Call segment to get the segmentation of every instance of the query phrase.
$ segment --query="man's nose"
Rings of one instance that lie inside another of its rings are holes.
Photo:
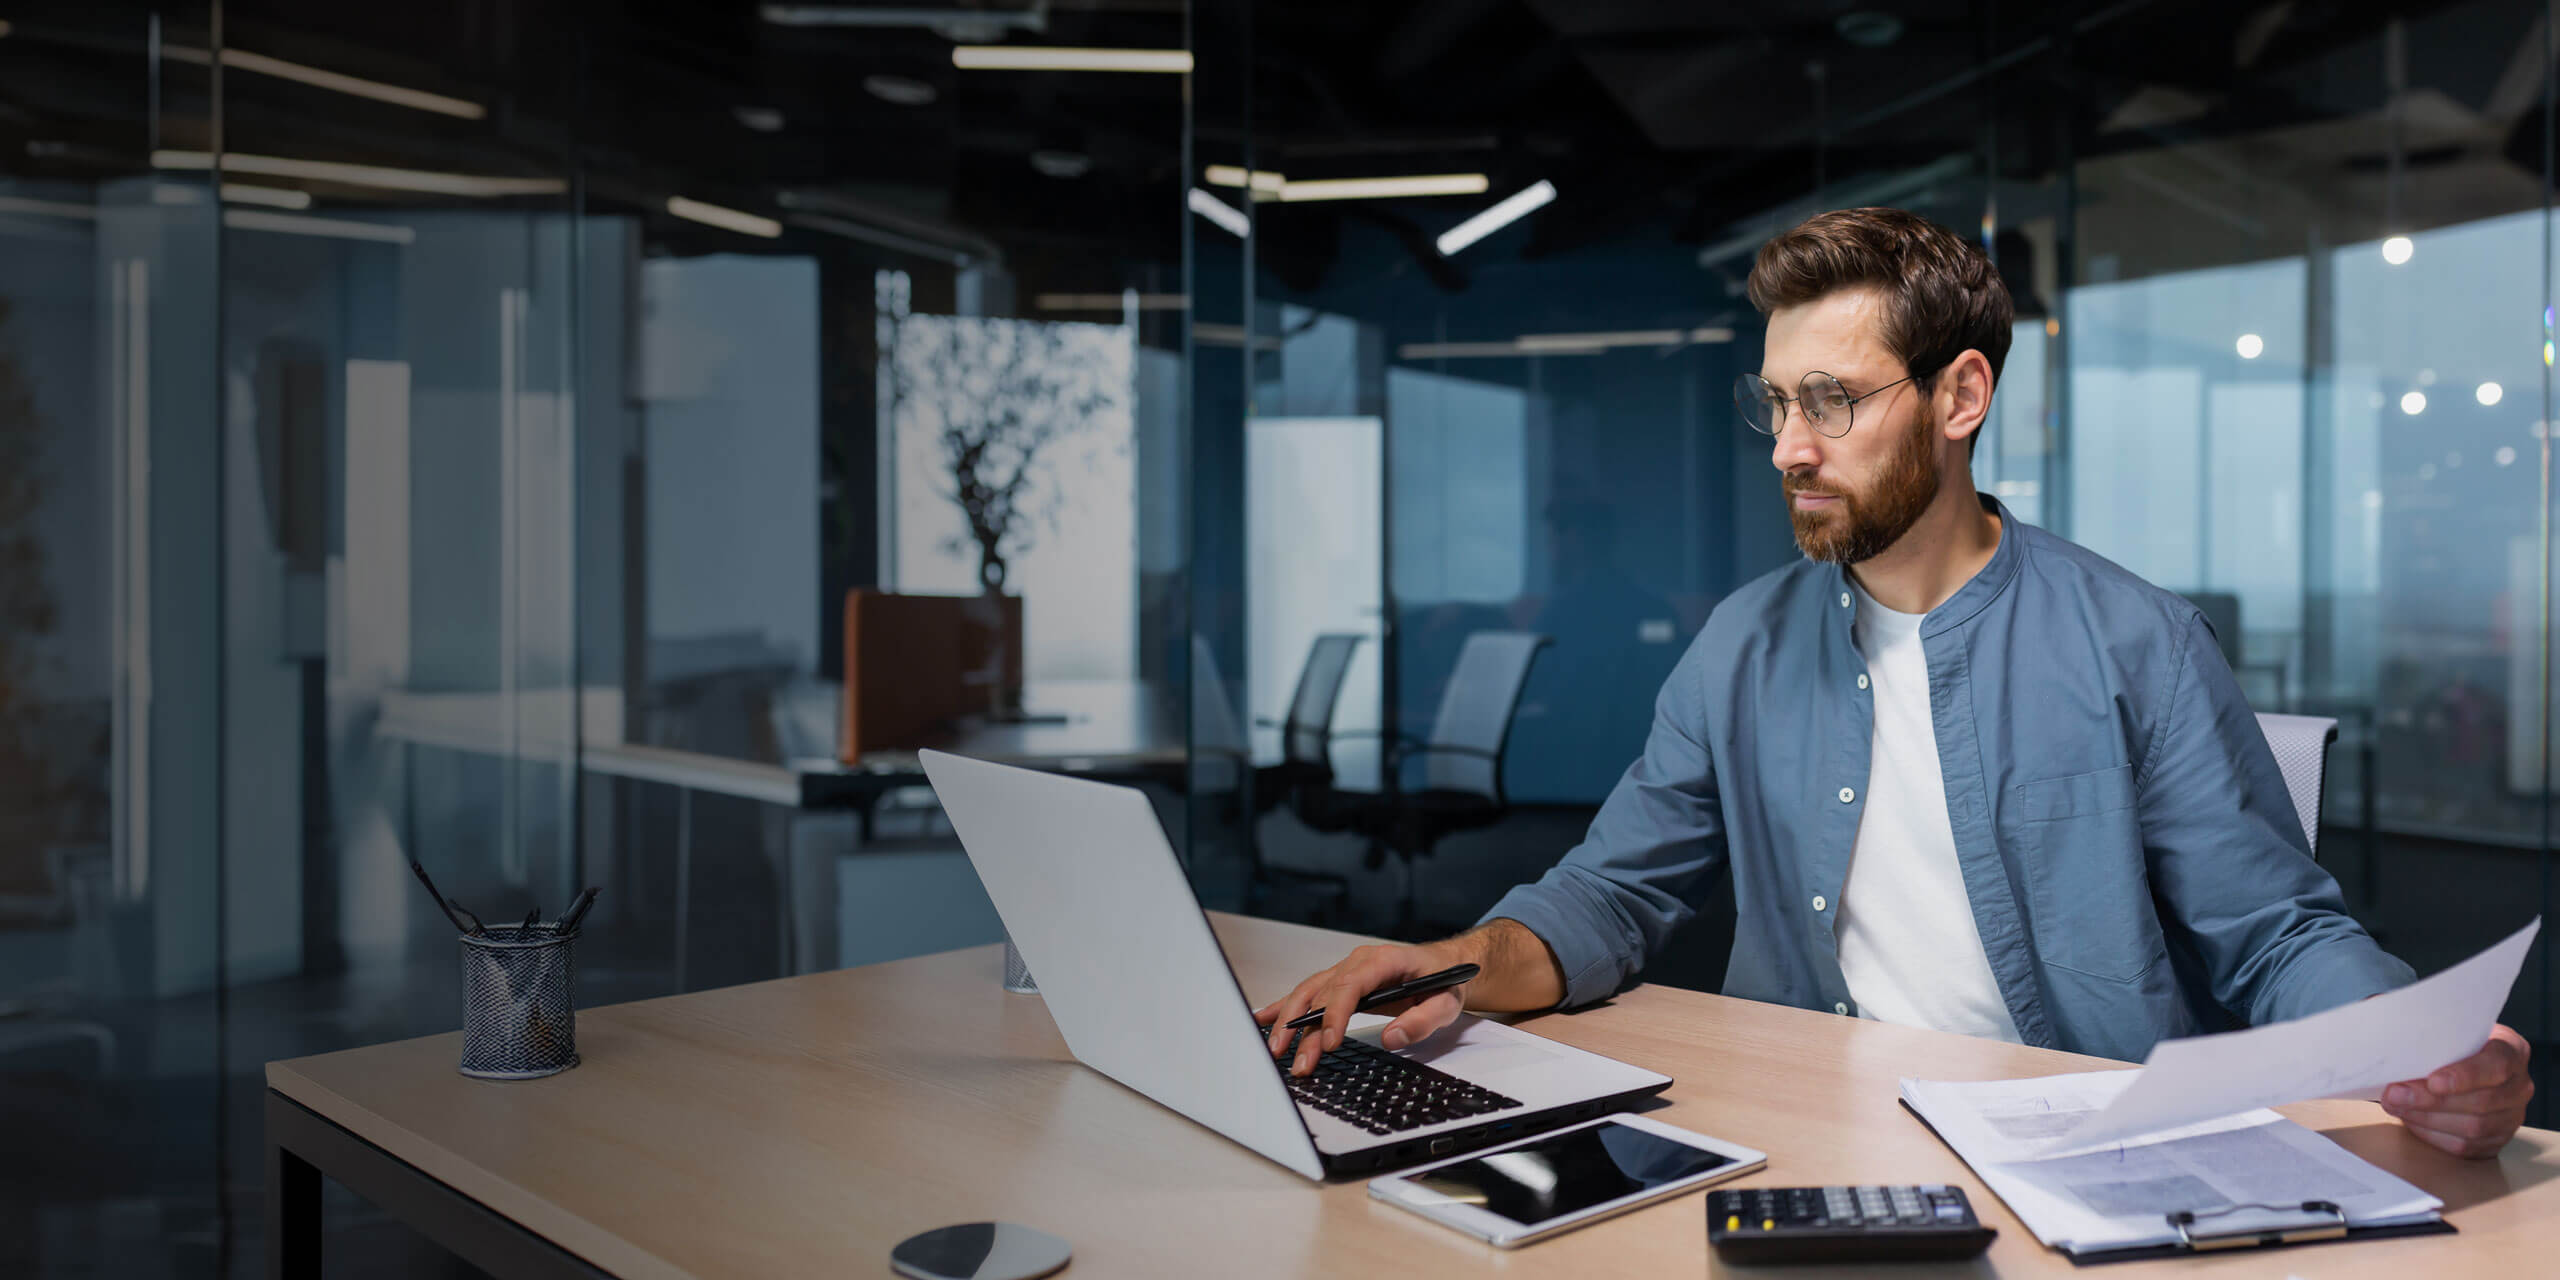
[[[1800,469],[1818,469],[1822,459],[1821,445],[1822,438],[1793,404],[1782,409],[1773,443],[1772,465],[1782,472],[1791,472]]]

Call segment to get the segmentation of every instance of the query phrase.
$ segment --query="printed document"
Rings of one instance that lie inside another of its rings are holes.
[[[2300,1211],[2302,1200],[2333,1201],[2351,1226],[2386,1226],[2432,1221],[2442,1202],[2274,1112],[2261,1109],[2217,1118],[2080,1154],[2038,1157],[2053,1137],[2105,1112],[2141,1073],[2125,1070],[1986,1082],[1902,1081],[1902,1097],[2046,1245],[2082,1252],[2175,1243],[2180,1236],[2166,1215],[2183,1210],[2200,1215],[2193,1232],[2210,1235],[2242,1230],[2278,1230],[2323,1225],[2327,1219]]]
[[[2376,1099],[2387,1084],[2421,1077],[2476,1052],[2485,1044],[2541,923],[2538,917],[2521,930],[2460,965],[2397,990],[2296,1020],[2225,1033],[2158,1042],[2130,1086],[2116,1089],[2110,1104],[2051,1131],[2036,1154],[2053,1155],[2089,1149],[2187,1124],[2288,1102],[2317,1098]]]

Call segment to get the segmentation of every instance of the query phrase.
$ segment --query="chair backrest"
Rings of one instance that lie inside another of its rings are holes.
[[[2256,717],[2280,768],[2312,854],[2317,859],[2320,818],[2328,752],[2338,733],[2336,718],[2260,713]]]
[[[1287,763],[1330,767],[1329,741],[1336,704],[1357,646],[1365,637],[1359,633],[1328,633],[1317,636],[1305,659],[1283,727],[1283,757]]]
[[[1529,632],[1481,631],[1469,635],[1461,648],[1444,691],[1425,751],[1425,785],[1428,789],[1472,793],[1499,801],[1501,757],[1515,716],[1519,698],[1538,650],[1549,642],[1547,636]]]

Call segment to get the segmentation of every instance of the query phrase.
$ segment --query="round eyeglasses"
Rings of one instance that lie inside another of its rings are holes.
[[[1777,386],[1753,372],[1739,375],[1734,385],[1734,399],[1744,423],[1756,431],[1773,437],[1780,432],[1789,403],[1798,405],[1811,427],[1828,438],[1845,437],[1854,423],[1854,406],[1862,400],[1924,376],[1916,373],[1858,396],[1851,396],[1834,375],[1816,370],[1805,375],[1798,386],[1798,396],[1792,399],[1783,395]]]

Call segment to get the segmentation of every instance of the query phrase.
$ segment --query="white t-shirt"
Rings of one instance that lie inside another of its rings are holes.
[[[1860,588],[1853,634],[1867,665],[1874,711],[1871,773],[1836,922],[1839,964],[1861,1017],[2018,1043],[2019,1036],[1989,966],[1959,867],[1934,737],[1927,668],[1920,631],[1925,616],[1886,610]]]

